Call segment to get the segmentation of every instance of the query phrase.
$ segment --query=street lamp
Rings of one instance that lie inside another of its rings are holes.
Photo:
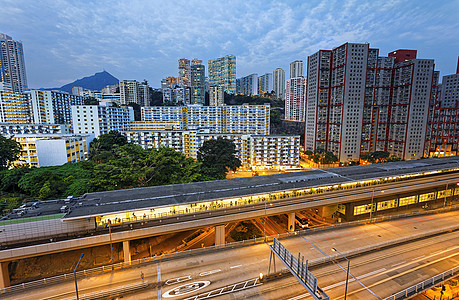
[[[111,225],[111,219],[108,219],[109,232],[110,242],[111,258],[110,260],[112,264],[112,270],[113,268],[113,246],[112,242]]]
[[[76,296],[77,300],[79,300],[78,290],[77,283],[76,270],[80,262],[84,255],[84,253],[81,253],[80,257],[75,267],[73,272],[74,272],[75,287],[76,291]]]
[[[344,300],[346,300],[347,296],[348,281],[349,275],[350,264],[350,260],[335,248],[330,249],[335,252],[337,252],[343,257],[347,260],[348,264],[347,265],[347,274],[346,278],[345,291]]]

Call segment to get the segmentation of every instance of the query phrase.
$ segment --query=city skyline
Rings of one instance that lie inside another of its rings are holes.
[[[149,3],[138,2],[126,3],[114,1],[89,2],[45,1],[38,3],[26,0],[18,1],[2,0],[2,17],[0,21],[0,31],[23,43],[29,84],[29,88],[56,87],[105,69],[120,79],[147,79],[152,87],[160,87],[161,78],[178,75],[178,58],[209,60],[231,54],[237,56],[237,78],[254,73],[271,73],[278,67],[288,70],[289,64],[295,60],[304,60],[318,50],[331,48],[346,42],[369,43],[380,49],[382,55],[398,49],[417,49],[419,57],[435,59],[436,69],[440,71],[442,76],[455,73],[459,42],[454,38],[459,26],[454,16],[459,12],[458,0],[447,3],[433,3],[419,0],[415,5],[406,1],[391,1],[383,4],[358,1],[349,1],[343,4],[337,1],[293,2],[286,3],[256,1],[231,4],[206,3],[198,1],[189,4],[185,2],[171,3],[156,1]]]

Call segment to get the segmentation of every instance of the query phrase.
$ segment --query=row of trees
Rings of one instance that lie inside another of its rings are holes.
[[[88,192],[92,192],[162,185],[220,179],[224,179],[229,170],[235,171],[242,164],[236,156],[235,144],[227,139],[207,140],[199,150],[197,160],[187,157],[183,154],[170,148],[150,149],[144,149],[138,145],[128,143],[125,137],[115,130],[94,140],[90,145],[89,160],[76,163],[68,163],[60,166],[33,168],[26,167],[7,169],[7,163],[2,164],[3,169],[0,173],[0,189],[4,197],[10,197],[18,206],[17,196],[20,195],[24,198],[38,199],[50,199],[73,195],[81,195]],[[18,145],[14,141],[0,137],[0,143],[8,141],[10,152],[15,150]],[[17,156],[3,157],[3,161],[13,161]],[[0,203],[1,208],[11,208],[11,203]]]
[[[370,163],[380,163],[387,162],[400,161],[401,159],[395,155],[391,155],[390,152],[386,151],[374,151],[376,152],[367,153],[363,153],[360,155],[360,159],[366,161]]]
[[[326,164],[330,164],[338,162],[338,157],[335,155],[330,151],[326,151],[322,149],[317,149],[313,151],[310,150],[306,150],[305,153],[308,157],[308,158],[316,163]]]
[[[338,157],[330,151],[326,151],[322,149],[317,149],[313,151],[309,150],[306,150],[305,153],[308,157],[308,158],[316,163],[326,164],[330,164],[339,162]],[[363,153],[360,155],[360,159],[369,163],[380,163],[387,162],[400,161],[401,159],[395,155],[391,155],[389,151],[377,151],[369,153]],[[351,165],[357,165],[361,162],[357,161],[348,163]]]

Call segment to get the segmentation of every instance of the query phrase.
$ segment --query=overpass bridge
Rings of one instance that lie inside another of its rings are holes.
[[[346,275],[346,261],[336,252],[331,251],[334,247],[351,260],[349,281],[348,298],[359,299],[375,299],[370,290],[382,299],[411,287],[457,266],[459,255],[458,248],[459,226],[458,222],[459,210],[447,212],[413,216],[405,218],[396,218],[375,223],[362,222],[358,225],[348,226],[344,224],[325,230],[316,229],[278,236],[290,252],[303,255],[307,259],[310,270],[318,279],[320,287],[325,290],[331,299],[342,299]],[[238,291],[232,289],[235,284],[255,280],[260,273],[267,274],[270,250],[267,244],[260,241],[251,243],[247,246],[238,243],[202,250],[189,251],[125,263],[116,264],[113,269],[109,267],[79,271],[77,276],[80,297],[89,298],[96,295],[112,295],[123,296],[123,299],[160,299],[158,295],[162,295],[179,290],[179,286],[190,286],[182,296],[177,295],[177,299],[209,299],[204,296],[210,293],[217,299],[250,299],[254,298],[299,300],[311,298],[293,276],[284,276],[243,288]],[[18,285],[0,290],[1,299],[29,298],[34,299],[74,299],[75,287],[72,274],[59,276]],[[205,280],[211,284],[197,291],[191,288],[196,282]],[[216,297],[221,289],[232,292],[231,296]],[[277,272],[281,272],[282,264],[277,261]],[[139,273],[144,273],[144,279],[140,280]],[[131,287],[140,287],[132,291]]]
[[[449,157],[410,161],[293,173],[207,182],[203,182],[86,194],[80,198],[42,202],[22,215],[11,215],[9,219],[0,221],[0,261],[1,265],[0,286],[8,286],[8,263],[15,260],[114,243],[123,242],[124,261],[130,261],[130,241],[142,238],[205,227],[215,226],[217,245],[224,243],[224,229],[226,223],[274,215],[289,214],[289,230],[295,230],[295,212],[309,208],[324,207],[339,218],[349,221],[358,218],[365,218],[389,212],[441,203],[445,206],[457,201],[459,176],[459,157]],[[70,238],[50,243],[49,238],[64,237]],[[87,234],[83,238],[71,238],[72,234]],[[109,222],[112,231],[109,235],[107,227]],[[33,244],[26,246],[19,244],[25,242]],[[35,220],[48,217],[46,220]],[[64,213],[59,215],[61,208]]]

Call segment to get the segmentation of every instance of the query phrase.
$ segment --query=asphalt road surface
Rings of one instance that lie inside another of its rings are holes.
[[[253,246],[207,251],[194,255],[161,262],[147,263],[134,268],[129,268],[78,279],[80,300],[87,296],[114,290],[122,291],[137,286],[146,285],[135,292],[123,295],[123,299],[208,299],[203,295],[211,291],[215,294],[233,289],[233,291],[211,299],[285,299],[289,300],[312,299],[301,285],[290,275],[272,281],[260,283],[254,279],[261,273],[267,274],[270,251],[266,243]],[[383,298],[423,280],[459,265],[459,230],[411,242],[394,247],[376,249],[369,253],[351,257],[350,278],[348,288],[348,299],[374,299]],[[295,255],[300,253],[312,261],[337,254],[330,249],[335,248],[344,253],[357,249],[452,226],[459,225],[459,210],[447,213],[415,217],[359,226],[318,232],[293,237],[280,241]],[[345,285],[347,261],[341,260],[311,268],[310,271],[318,278],[319,286],[333,299],[343,299]],[[62,283],[26,291],[22,294],[0,295],[1,299],[75,299],[75,286],[73,280]],[[276,260],[277,271],[285,267]],[[158,276],[162,283],[158,289]]]

